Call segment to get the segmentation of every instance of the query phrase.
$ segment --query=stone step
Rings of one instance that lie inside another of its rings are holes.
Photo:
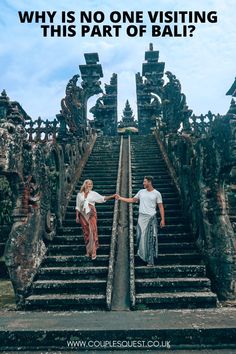
[[[140,176],[132,176],[132,186],[137,186],[140,184],[143,186],[143,181],[145,176],[152,176],[154,179],[154,188],[156,188],[160,186],[163,187],[173,187],[177,190],[173,180],[171,178],[167,178],[167,175],[163,173],[163,176],[165,176],[165,178],[162,178],[156,179],[156,175],[161,176],[162,176],[162,173],[158,171],[159,172],[153,173],[148,172],[150,171],[145,171],[144,173],[139,175]],[[141,187],[143,188],[145,187]]]
[[[217,298],[215,294],[211,292],[174,292],[166,293],[145,293],[136,295],[136,309],[144,309],[144,305],[146,309],[162,309],[166,308],[171,309],[181,309],[208,308],[212,308],[216,307],[217,303]]]
[[[147,136],[142,140],[141,136],[140,135],[138,141],[133,140],[133,136],[132,139],[131,144],[132,150],[137,150],[143,153],[145,152],[145,149],[143,148],[147,148],[147,143],[148,145],[148,147],[152,147],[152,149],[150,149],[150,153],[151,152],[153,148],[159,151],[160,151],[160,149],[155,140],[149,140],[149,137]]]
[[[155,170],[157,175],[157,172],[162,171],[168,174],[169,172],[168,168],[165,161],[161,159],[154,157],[148,158],[143,157],[138,160],[136,158],[131,161],[132,167],[132,173],[134,172],[138,172],[141,174],[145,174],[145,170],[146,171],[150,172]]]
[[[147,176],[152,176],[154,179],[154,184],[158,181],[168,180],[170,183],[172,180],[172,179],[167,169],[165,168],[161,168],[156,166],[155,171],[149,169],[148,167],[146,168],[142,171],[140,166],[137,166],[135,171],[132,172],[132,180],[139,180],[143,181],[144,177]]]
[[[150,170],[154,167],[156,168],[160,167],[168,169],[167,168],[167,166],[164,160],[158,160],[155,158],[148,158],[148,160],[147,161],[147,157],[143,157],[139,159],[136,159],[136,158],[131,161],[133,169],[137,169],[141,168],[143,169]]]
[[[189,251],[196,250],[196,246],[195,243],[191,242],[182,242],[174,243],[176,242],[167,243],[161,242],[163,243],[158,243],[158,249],[160,253],[180,253],[184,252],[185,253]],[[136,245],[135,247],[135,251],[137,249]]]
[[[154,181],[155,183],[156,176],[170,176],[168,170],[167,171],[166,167],[155,167],[155,169],[149,170],[151,169],[147,168],[142,169],[141,166],[137,166],[132,172],[131,177],[135,179],[136,178],[144,178],[144,176],[149,175],[154,177]]]
[[[155,259],[155,265],[169,265],[167,264],[186,265],[190,264],[193,265],[198,265],[203,263],[202,258],[202,256],[197,252],[186,252],[182,251],[184,252],[168,253],[159,253],[157,259]],[[144,262],[137,254],[135,257],[135,266],[141,265],[145,263]],[[159,250],[161,247],[161,245],[159,245]],[[154,267],[150,267],[151,270]]]
[[[90,177],[94,182],[95,185],[95,182],[100,182],[111,181],[109,180],[113,181],[115,180],[116,182],[117,175],[116,175],[113,177],[108,174],[103,173],[105,174],[98,175],[92,174],[92,177],[91,174],[89,175],[87,173],[83,176],[82,177],[82,182],[84,179],[88,179],[88,177]]]
[[[159,181],[157,183],[157,180],[155,186],[158,191],[160,187],[164,188],[162,187],[168,188],[166,187],[171,187],[173,186],[172,181],[172,180],[167,181],[167,180],[164,179]],[[140,188],[138,189],[143,189],[143,178],[138,181],[133,181],[132,184],[132,189],[134,190]]]
[[[58,235],[53,238],[53,243],[54,245],[65,244],[63,245],[72,244],[84,244],[84,237],[83,235],[69,236],[71,235],[61,236]],[[107,235],[99,235],[99,242],[101,245],[104,244],[110,244],[111,236]]]
[[[163,235],[162,230],[160,227],[158,230],[158,241],[159,243],[163,243],[188,242],[194,242],[194,239],[192,234],[186,232],[184,233],[178,233],[172,234],[174,233],[164,234]]]
[[[105,174],[107,177],[108,175],[113,177],[117,175],[118,167],[118,163],[110,164],[105,165],[105,161],[100,161],[102,162],[97,163],[99,162],[89,163],[88,161],[81,175],[82,176],[86,175],[87,173],[93,170],[94,175],[100,175]],[[79,184],[82,181],[78,181]]]
[[[161,243],[170,243],[181,242],[179,243],[186,242],[194,242],[193,236],[192,235],[188,233],[170,234],[162,234],[162,229],[159,229],[158,238],[158,242]],[[55,236],[53,240],[53,244],[74,244],[82,242],[84,242],[84,237],[81,233],[81,235],[76,235],[72,236],[68,235],[59,235]],[[99,242],[100,244],[109,243],[111,239],[111,235],[99,235]]]
[[[140,152],[144,153],[145,151],[144,147],[147,148],[147,143],[148,145],[148,147],[152,147],[153,148],[149,150],[152,151],[154,149],[160,151],[160,149],[155,140],[149,140],[149,136],[148,138],[146,135],[145,140],[142,140],[141,136],[139,137],[139,141],[133,141],[133,137],[131,143],[132,149],[139,150],[140,150]]]
[[[150,163],[146,165],[142,164],[143,163],[133,165],[132,176],[133,177],[143,177],[147,175],[150,175],[154,177],[154,179],[159,176],[170,176],[169,171],[166,166],[166,165],[161,163],[157,164],[154,162],[150,162]]]
[[[136,279],[135,284],[136,294],[144,293],[159,292],[171,292],[169,291],[178,292],[190,292],[201,291],[205,292],[211,290],[211,281],[207,278],[164,278],[166,279],[160,278],[147,278],[143,279]]]
[[[55,280],[39,280],[34,283],[32,289],[32,295],[49,294],[92,294],[90,293],[97,294],[105,294],[107,281],[105,280],[94,280],[85,279],[81,280],[59,280],[61,281]]]
[[[136,161],[134,158],[131,162],[131,170],[132,174],[136,172],[145,175],[145,171],[147,170],[152,173],[155,174],[160,171],[167,172],[165,173],[169,174],[169,171],[165,163],[158,164],[154,163],[150,164],[149,160],[146,164],[144,161],[139,163],[136,163]]]
[[[143,164],[148,166],[148,163],[154,164],[165,163],[165,161],[163,158],[162,154],[157,151],[150,151],[150,153],[146,154],[146,155],[140,152],[136,151],[131,151],[131,159],[132,163],[136,164],[142,164],[143,161]]]
[[[187,220],[186,217],[182,216],[169,216],[165,215],[165,221],[166,225],[171,224],[186,224]],[[134,220],[136,223],[138,219],[138,215],[134,216]],[[101,221],[102,223],[102,220]]]
[[[72,244],[70,245],[50,245],[48,251],[48,255],[76,255],[85,254],[86,252],[85,243],[84,245]],[[102,244],[97,250],[97,254],[101,255],[102,254],[109,254],[110,248],[110,244]]]
[[[21,311],[5,311],[4,316],[4,324],[0,331],[1,352],[12,354],[21,352],[25,354],[56,353],[73,353],[82,351],[90,353],[128,353],[127,349],[122,350],[119,345],[122,341],[125,347],[129,343],[133,343],[133,347],[141,343],[142,347],[128,350],[134,354],[153,353],[202,354],[235,354],[236,342],[235,308],[210,308],[208,309],[193,309],[149,311],[104,311],[101,317],[101,312],[95,311],[82,311],[52,312],[48,313],[36,311],[26,311],[23,316]],[[147,344],[148,339],[155,345],[155,350],[150,349]],[[111,350],[110,343],[117,342],[118,338],[120,342]],[[98,344],[107,343],[106,348],[99,349]],[[75,345],[82,340],[83,347]],[[166,349],[160,347],[165,345]]]
[[[114,166],[112,167],[118,166],[119,158],[119,152],[116,153],[111,155],[110,155],[99,153],[93,153],[87,162],[87,164],[91,166],[94,164],[99,164],[103,163],[107,166],[112,165],[110,166]]]
[[[143,182],[145,175],[149,175],[153,176],[154,180],[154,183],[158,183],[159,184],[160,182],[164,182],[168,181],[171,186],[174,183],[171,177],[164,171],[163,172],[158,170],[154,173],[149,171],[146,171],[146,173],[140,173],[140,170],[138,174],[136,174],[132,173],[132,180],[133,182],[137,182],[139,183]],[[158,174],[158,179],[157,177]]]
[[[82,175],[81,178],[81,182],[80,186],[82,186],[83,181],[87,179],[92,179],[92,180],[94,184],[107,181],[111,181],[113,182],[117,180],[117,173],[113,175],[107,174],[99,174],[95,175],[92,171],[92,173],[87,173],[86,171],[86,174]]]
[[[79,225],[81,224],[76,224],[76,226],[72,227],[67,227],[59,228],[58,231],[58,235],[82,235],[82,227]],[[100,234],[107,235],[111,235],[112,231],[112,226],[103,226],[99,227],[98,225],[98,235]],[[170,229],[170,226],[169,227]]]
[[[107,145],[104,145],[97,141],[93,148],[92,153],[90,156],[92,156],[99,155],[97,156],[105,155],[109,156],[119,154],[120,146],[120,142],[115,143],[117,144],[112,143],[112,145],[110,145],[108,149]]]
[[[104,219],[100,217],[98,220],[98,226],[108,226],[112,227],[112,225],[113,219],[111,218],[108,219]],[[67,219],[63,221],[62,226],[64,227],[68,226],[72,226],[76,225],[75,217],[75,215],[73,219],[68,219],[67,217]]]
[[[81,183],[85,176],[90,175],[99,175],[97,176],[104,174],[104,175],[116,177],[118,170],[118,163],[113,165],[107,164],[104,163],[106,162],[101,161],[98,163],[87,163],[82,173],[80,181],[77,183]]]
[[[44,267],[40,268],[38,274],[39,279],[55,279],[53,280],[62,279],[106,279],[107,277],[108,271],[108,267],[98,266],[93,266],[85,267],[80,267],[48,267],[44,268]]]
[[[101,267],[101,266],[105,267],[107,266],[108,268],[109,260],[109,255],[97,255],[97,259],[93,260],[91,258],[84,255],[76,256],[65,255],[63,255],[58,256],[47,256],[43,262],[42,265],[43,268],[62,267],[78,267],[85,266],[83,267],[97,266]]]
[[[140,266],[135,267],[135,274],[136,278],[142,278],[146,276],[149,278],[157,278],[161,277],[165,278],[170,277],[205,277],[206,275],[206,270],[205,265],[178,265],[174,264],[176,265],[155,265],[154,267]]]
[[[78,310],[85,309],[89,310],[106,309],[106,296],[103,294],[87,294],[75,294],[71,295],[65,294],[54,294],[36,295],[32,295],[27,298],[25,304],[26,310],[47,309],[59,311],[70,310]]]

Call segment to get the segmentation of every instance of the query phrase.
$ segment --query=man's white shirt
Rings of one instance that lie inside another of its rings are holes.
[[[139,200],[139,213],[151,215],[154,215],[156,212],[156,207],[157,203],[162,203],[162,196],[160,192],[155,189],[151,190],[153,191],[149,191],[146,189],[142,189],[133,197]]]

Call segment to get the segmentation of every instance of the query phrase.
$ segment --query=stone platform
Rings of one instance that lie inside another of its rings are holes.
[[[95,351],[104,352],[118,351],[122,353],[127,352],[127,346],[130,346],[128,351],[137,352],[160,351],[164,352],[179,351],[202,350],[206,353],[213,349],[233,353],[236,348],[236,308],[219,308],[214,309],[139,311],[118,311],[80,312],[76,311],[64,312],[44,312],[0,311],[0,352],[33,351],[47,352],[47,350],[68,352],[89,350],[90,353]]]

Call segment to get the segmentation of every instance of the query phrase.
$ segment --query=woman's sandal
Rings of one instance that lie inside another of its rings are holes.
[[[97,257],[96,253],[95,255],[92,255],[92,260],[95,260]]]

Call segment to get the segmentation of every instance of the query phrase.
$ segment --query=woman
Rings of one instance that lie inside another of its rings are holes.
[[[96,257],[96,251],[99,246],[97,228],[97,214],[95,206],[95,203],[103,203],[111,199],[115,198],[116,194],[109,196],[103,196],[96,192],[92,190],[93,186],[92,180],[88,179],[84,181],[79,193],[77,194],[76,203],[76,223],[81,223],[86,247],[86,256],[91,257],[93,261]]]

